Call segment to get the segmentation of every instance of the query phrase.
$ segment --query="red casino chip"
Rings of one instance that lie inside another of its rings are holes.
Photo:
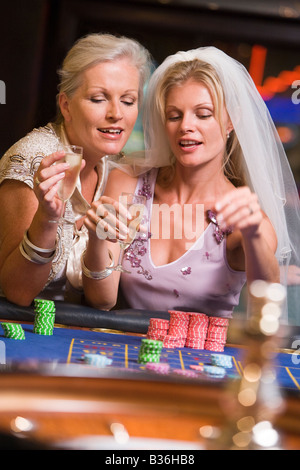
[[[218,339],[221,341],[226,341],[227,337],[227,329],[222,330],[224,331],[216,330],[212,330],[208,329],[207,333],[207,337],[211,339]]]
[[[162,340],[163,337],[167,335],[169,326],[169,320],[157,318],[150,318],[149,322],[149,326],[147,332],[147,339],[160,340]]]
[[[169,334],[172,335],[177,336],[181,334],[182,333],[186,335],[188,331],[188,327],[186,326],[184,327],[179,325],[173,324],[175,325],[171,325],[169,329]],[[171,333],[172,330],[175,333]]]
[[[190,325],[188,329],[188,334],[191,335],[204,335],[206,336],[208,328],[207,325]]]
[[[205,345],[205,340],[199,341],[192,341],[186,340],[185,345],[185,347],[195,349],[199,349],[203,350]]]
[[[190,316],[188,312],[179,311],[173,310],[168,310],[168,312],[170,315],[171,319],[181,320],[188,321]]]
[[[148,339],[160,341],[163,341],[164,336],[160,335],[150,334],[152,335],[147,334],[146,337]]]
[[[209,325],[208,328],[208,332],[220,333],[221,335],[223,332],[227,332],[228,327],[226,326],[221,326]]]
[[[198,321],[196,320],[208,321],[208,316],[206,314],[202,313],[192,312],[188,312],[190,316],[190,321]]]
[[[207,335],[206,340],[209,341],[215,341],[225,344],[227,339],[227,336],[215,334],[211,334],[213,335]]]
[[[181,346],[179,346],[175,343],[165,343],[164,341],[164,348],[170,349],[174,349],[179,347]]]
[[[207,341],[209,340],[205,341],[204,349],[206,350],[218,352],[223,352],[224,350],[224,344],[216,341]]]
[[[225,343],[227,338],[227,327],[219,326],[209,326],[207,333],[207,339],[210,340],[219,341]]]
[[[172,335],[169,334],[165,336],[165,341],[168,342],[175,342],[181,339],[185,339],[184,337]]]
[[[149,327],[150,327],[161,329],[168,329],[169,327],[169,320],[156,318],[150,318],[149,323]]]
[[[162,329],[151,327],[149,327],[147,331],[150,334],[160,334],[162,335],[167,334],[168,330],[166,329]]]
[[[217,326],[221,326],[225,327],[226,325],[228,328],[229,323],[229,319],[228,318],[214,317],[210,317],[209,320],[210,325]]]
[[[185,337],[180,337],[172,335],[166,335],[163,341],[163,346],[167,348],[184,347],[185,343]]]
[[[199,317],[201,318],[192,317],[190,320],[189,325],[208,325],[209,321],[208,318]]]
[[[181,320],[179,320],[171,318],[170,322],[170,326],[174,325],[184,327],[188,327],[189,323],[189,321]]]
[[[170,320],[155,318],[150,318],[149,327],[147,333],[147,338],[162,341],[165,348],[179,348],[186,347],[196,349],[205,349],[218,352],[223,352],[227,337],[227,331],[229,323],[229,319],[220,317],[210,317],[204,313],[192,312],[186,312],[175,310],[169,310]]]

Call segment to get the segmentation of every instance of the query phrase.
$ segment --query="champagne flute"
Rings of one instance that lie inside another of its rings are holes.
[[[122,192],[119,200],[122,205],[126,207],[132,219],[123,220],[123,216],[121,221],[125,222],[128,228],[128,231],[126,239],[117,239],[120,246],[120,252],[118,262],[116,266],[108,268],[120,272],[130,273],[130,271],[123,269],[122,262],[124,254],[124,250],[130,246],[134,239],[136,235],[139,226],[141,222],[146,209],[146,197],[130,193]]]
[[[69,168],[65,171],[65,175],[63,179],[59,181],[57,194],[59,198],[63,201],[62,208],[62,212],[59,221],[50,220],[50,222],[54,223],[58,223],[62,221],[71,224],[73,223],[63,217],[65,208],[65,203],[67,202],[74,192],[81,167],[83,152],[83,148],[79,146],[73,145],[64,145],[61,150],[65,151],[65,155],[59,162],[64,162],[69,164]]]

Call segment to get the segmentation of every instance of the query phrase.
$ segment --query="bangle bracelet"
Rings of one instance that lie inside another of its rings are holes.
[[[33,263],[41,265],[46,264],[52,261],[55,255],[56,247],[49,249],[40,248],[34,245],[28,238],[27,231],[26,231],[20,244],[19,245],[19,249],[23,257]],[[45,257],[46,256],[41,256],[36,252],[47,254],[51,254],[51,256]]]
[[[26,245],[26,243],[24,243],[24,238],[21,243],[19,245],[19,249],[23,257],[30,261],[30,262],[41,265],[46,264],[52,261],[55,255],[55,250],[52,255],[53,256],[47,257],[43,257],[37,254],[35,251],[31,249],[29,245]]]
[[[23,237],[24,244],[28,246],[35,251],[42,253],[49,254],[55,252],[56,246],[52,247],[54,248],[47,249],[38,247],[33,244],[28,238],[28,231],[29,230],[25,231],[24,238]]]
[[[109,269],[114,266],[114,258],[110,250],[108,250],[109,256],[111,260],[111,263],[109,267],[101,271],[90,271],[85,265],[84,261],[84,257],[86,250],[82,253],[81,259],[82,273],[87,277],[94,280],[100,280],[104,279],[110,275],[113,271],[113,269]]]

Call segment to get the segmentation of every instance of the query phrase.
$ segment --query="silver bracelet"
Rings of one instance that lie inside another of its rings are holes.
[[[54,248],[47,249],[38,247],[31,242],[30,241],[28,238],[28,231],[29,230],[25,231],[24,237],[23,239],[24,245],[28,246],[35,251],[42,253],[49,254],[55,252],[56,248],[56,246],[52,247]]]
[[[52,261],[55,255],[55,250],[51,257],[44,257],[37,254],[30,246],[25,244],[24,239],[23,239],[21,243],[19,245],[19,249],[23,257],[31,262],[36,264],[43,265],[48,263]]]
[[[101,271],[90,271],[86,266],[84,262],[84,257],[86,250],[82,253],[81,259],[82,273],[87,277],[94,280],[100,280],[104,279],[110,275],[113,271],[113,269],[109,269],[114,266],[114,259],[113,255],[110,250],[108,250],[109,256],[111,260],[111,262],[110,266]]]

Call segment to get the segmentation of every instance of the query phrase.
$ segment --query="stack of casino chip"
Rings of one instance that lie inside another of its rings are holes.
[[[181,348],[185,346],[186,339],[189,325],[189,318],[190,316],[188,312],[169,310],[170,318],[170,324],[168,332],[163,341],[164,347],[169,348]]]
[[[229,321],[227,318],[215,317],[210,317],[203,313],[191,312],[186,312],[174,310],[169,310],[170,317],[170,321],[163,319],[155,318],[151,318],[147,333],[147,339],[158,340],[162,341],[165,348],[181,348],[186,347],[196,349],[204,349],[219,352],[223,352],[227,337],[227,332]]]
[[[0,324],[3,328],[5,337],[17,340],[25,340],[25,333],[21,325],[16,323],[8,323],[4,322]]]
[[[38,299],[34,299],[34,307],[35,315],[33,333],[41,335],[49,336],[53,335],[53,331],[55,318],[55,311],[56,311],[54,302],[50,300]]]
[[[189,325],[185,345],[187,347],[195,349],[204,349],[205,342],[207,334],[209,320],[206,314],[201,313],[197,313],[191,312],[189,314],[190,316]]]
[[[165,319],[155,318],[150,318],[149,325],[147,332],[147,339],[158,340],[163,341],[164,337],[167,335],[169,326],[169,320]]]
[[[218,379],[222,378],[226,375],[226,371],[225,368],[218,366],[209,365],[205,365],[203,370],[206,375],[213,378],[218,378]]]
[[[173,371],[172,372],[178,375],[179,375],[186,377],[197,378],[200,376],[197,373],[191,370],[181,369],[173,369]]]
[[[107,366],[112,364],[112,359],[108,358],[104,355],[96,354],[85,354],[84,357],[84,361],[86,364],[100,368],[104,368]]]
[[[161,375],[166,375],[168,374],[170,370],[170,366],[168,363],[164,362],[155,363],[151,362],[148,362],[146,365],[146,369]]]
[[[222,367],[226,369],[228,368],[232,368],[233,366],[232,361],[232,357],[228,355],[218,354],[211,354],[211,357],[210,355],[212,365]]]
[[[229,319],[225,318],[213,317],[209,317],[209,324],[207,332],[207,337],[205,343],[204,349],[212,351],[220,352],[224,352],[224,347],[226,343],[227,337],[227,332],[229,323]]]
[[[145,364],[150,363],[148,362],[158,363],[160,362],[160,358],[161,352],[163,346],[163,342],[158,340],[149,339],[145,338],[146,339],[142,339],[138,357],[138,363]]]

